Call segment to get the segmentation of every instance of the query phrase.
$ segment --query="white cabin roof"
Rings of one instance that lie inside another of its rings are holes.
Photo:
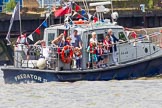
[[[71,30],[72,29],[76,29],[82,31],[86,31],[98,29],[110,28],[113,29],[123,29],[123,27],[118,25],[116,25],[109,23],[111,24],[105,23],[92,23],[90,24],[81,24],[70,26],[69,26]],[[60,29],[66,30],[67,29],[68,31],[69,28],[68,28],[64,25],[59,24],[57,25],[52,25],[49,27],[45,29],[49,30]]]

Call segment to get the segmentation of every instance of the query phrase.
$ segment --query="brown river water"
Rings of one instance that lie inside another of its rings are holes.
[[[136,80],[125,80],[119,81],[115,80],[107,81],[78,81],[73,83],[65,82],[51,82],[38,84],[34,83],[26,84],[4,84],[2,71],[0,71],[0,108],[162,108],[162,78],[158,77],[148,78],[140,78]]]

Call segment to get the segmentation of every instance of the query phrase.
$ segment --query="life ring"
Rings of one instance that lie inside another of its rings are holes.
[[[61,52],[61,59],[63,63],[68,63],[66,64],[71,63],[73,55],[73,51],[72,48],[68,45],[66,46],[64,46]]]

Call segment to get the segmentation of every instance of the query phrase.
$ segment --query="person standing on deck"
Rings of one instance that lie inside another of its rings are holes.
[[[97,63],[97,67],[100,68],[101,68],[104,62],[102,61],[104,60],[103,57],[104,50],[103,49],[103,43],[102,42],[98,42],[97,49],[97,61],[98,59]]]
[[[110,37],[110,41],[112,45],[110,48],[110,53],[112,53],[113,63],[114,61],[115,65],[118,65],[117,56],[117,50],[116,43],[120,40],[118,39],[114,36],[114,35],[112,31],[112,29],[108,29],[108,36]]]
[[[61,56],[58,54],[60,54],[63,47],[64,47],[65,41],[64,37],[64,33],[61,33],[60,35],[53,40],[52,39],[51,43],[56,49],[57,47],[57,51],[58,55],[56,56]]]
[[[27,40],[26,32],[25,32],[19,36],[18,37],[15,45],[15,49],[13,50],[20,50],[25,52],[26,54],[26,59],[29,60],[29,52],[28,54],[29,48],[30,50],[29,44]]]
[[[71,41],[72,46],[74,46],[74,48],[77,47],[81,50],[82,48],[82,41],[80,35],[78,35],[78,31],[76,30],[74,30],[73,34],[70,36],[72,40]]]
[[[41,45],[41,53],[40,58],[45,58],[47,61],[49,57],[49,49],[50,48],[46,47],[46,44],[44,40],[38,40],[34,45],[34,46],[39,45]]]
[[[90,42],[88,47],[87,50],[88,54],[89,52],[88,66],[87,68],[90,69],[90,65],[92,62],[92,68],[97,68],[97,65],[96,64],[98,60],[97,57],[97,47],[95,46],[97,46],[95,42]]]
[[[65,43],[64,38],[64,34],[62,32],[57,38],[51,41],[51,45],[52,44],[57,47],[63,47],[64,45],[64,41]]]
[[[106,35],[104,41],[103,40],[104,52],[104,64],[107,68],[108,66],[109,58],[109,54],[111,45],[110,38],[108,35]]]
[[[16,43],[16,45],[19,44],[29,45],[29,42],[28,44],[26,33],[25,32],[19,36],[18,37]]]
[[[74,56],[76,61],[75,66],[77,66],[77,69],[82,69],[81,66],[81,62],[82,64],[81,60],[82,62],[82,56],[79,54],[83,53],[81,52],[82,48],[83,44],[82,46],[82,41],[80,35],[78,35],[78,31],[76,30],[74,30],[72,35],[70,36],[72,40],[71,41],[72,46],[73,46],[75,51]]]

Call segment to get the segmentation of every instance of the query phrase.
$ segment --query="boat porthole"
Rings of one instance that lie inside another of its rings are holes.
[[[145,53],[148,53],[148,49],[146,47],[145,49]]]
[[[155,51],[155,46],[153,46],[153,50]]]

